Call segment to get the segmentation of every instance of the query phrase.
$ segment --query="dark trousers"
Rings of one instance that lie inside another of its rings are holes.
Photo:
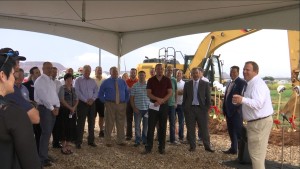
[[[36,143],[37,149],[38,153],[39,151],[39,146],[41,133],[41,129],[40,124],[33,124],[33,129]]]
[[[51,111],[46,108],[45,106],[39,105],[38,107],[40,118],[41,135],[40,139],[39,150],[39,154],[41,162],[43,163],[47,160],[49,160],[48,157],[48,148],[49,142],[51,135],[52,130],[53,132],[54,123],[55,125],[56,116],[53,115]]]
[[[170,140],[171,143],[174,143],[175,141],[175,128],[176,116],[175,107],[173,106],[168,106],[168,110],[169,124]]]
[[[153,109],[148,109],[149,116],[148,121],[148,122],[147,143],[145,147],[147,151],[148,150],[151,151],[153,147],[153,140],[155,127],[157,123],[158,122],[159,122],[158,135],[159,146],[158,148],[162,150],[163,149],[165,149],[166,131],[167,122],[168,112],[168,105],[166,104],[162,104],[164,105],[160,105],[160,107],[159,111],[151,110]]]
[[[176,109],[177,117],[178,115],[179,130],[178,134],[179,138],[179,139],[183,139],[184,137],[184,116],[183,109],[182,105],[177,105]]]
[[[126,132],[126,137],[128,138],[132,138],[133,134],[132,130],[133,116],[133,112],[134,114],[133,110],[132,105],[131,107],[130,100],[127,104],[126,111],[126,119],[127,123]]]
[[[61,127],[62,129],[61,122],[61,115],[60,113],[56,116],[56,120],[52,131],[52,138],[53,136],[52,144],[53,146],[58,145],[59,145],[59,141],[61,140]]]
[[[226,119],[228,131],[230,138],[231,142],[231,146],[230,149],[236,152],[237,152],[238,145],[238,141],[241,137],[241,132],[243,124],[242,115],[240,113],[236,112],[237,113],[232,113],[234,114],[230,117],[227,117],[226,115]]]
[[[68,116],[70,115],[70,110],[64,107],[61,107],[59,111],[60,117],[61,118],[60,120],[61,124],[60,137],[62,141],[73,141],[74,136],[75,138],[76,128],[76,114],[75,112],[72,116]]]
[[[86,102],[79,101],[77,108],[77,117],[78,115],[77,122],[77,128],[76,126],[77,133],[77,137],[76,144],[78,145],[82,144],[84,130],[86,118],[88,118],[88,143],[94,143],[94,134],[95,116],[95,105],[94,103],[90,106],[85,103]]]
[[[198,106],[191,106],[189,112],[184,112],[185,116],[186,123],[187,129],[187,134],[189,142],[191,148],[195,148],[196,146],[195,126],[196,124],[197,123],[199,131],[200,131],[205,149],[210,147],[210,138],[208,128],[208,114],[207,110],[203,110]]]
[[[104,115],[105,107],[103,101],[102,103],[98,97],[95,101],[95,119],[97,115],[98,112],[99,116],[100,117],[104,117]]]

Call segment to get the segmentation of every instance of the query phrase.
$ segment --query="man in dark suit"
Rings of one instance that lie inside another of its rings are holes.
[[[23,84],[28,89],[29,93],[29,99],[32,101],[34,101],[34,83],[37,78],[41,75],[39,68],[35,66],[36,67],[32,67],[29,72],[30,73],[30,77],[29,77],[28,81]]]
[[[200,68],[193,68],[191,72],[192,74],[192,80],[188,81],[184,86],[183,97],[183,101],[182,105],[183,105],[186,122],[188,137],[190,147],[189,151],[195,151],[196,147],[195,128],[196,121],[200,131],[202,135],[203,144],[205,148],[205,150],[210,152],[214,152],[214,150],[210,144],[210,138],[208,128],[208,111],[210,107],[211,103],[211,94],[210,90],[209,83],[202,80],[203,74],[203,70]]]
[[[230,76],[232,80],[229,84],[226,89],[223,105],[223,110],[224,114],[226,117],[227,127],[231,142],[231,146],[228,150],[224,151],[223,152],[223,153],[228,154],[237,154],[238,143],[238,139],[240,139],[241,131],[243,123],[241,108],[241,105],[236,105],[232,103],[232,98],[234,94],[242,95],[242,93],[243,89],[247,82],[237,76],[239,76],[239,67],[237,66],[232,66],[230,70]]]

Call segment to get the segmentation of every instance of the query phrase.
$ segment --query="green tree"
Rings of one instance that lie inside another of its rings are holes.
[[[262,80],[266,80],[273,81],[276,80],[271,76],[266,76],[262,78],[264,79]]]

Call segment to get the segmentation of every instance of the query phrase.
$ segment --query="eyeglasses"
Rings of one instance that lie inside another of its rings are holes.
[[[8,60],[9,57],[19,56],[19,52],[17,51],[10,50],[6,53],[1,53],[0,55],[2,56],[6,56],[6,58],[0,69],[1,70],[4,66]]]

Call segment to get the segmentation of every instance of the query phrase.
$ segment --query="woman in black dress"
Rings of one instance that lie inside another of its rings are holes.
[[[7,53],[0,53],[0,168],[3,169],[21,168],[24,169],[36,169],[41,168],[41,164],[39,159],[32,129],[32,125],[26,112],[15,104],[10,102],[4,98],[7,94],[15,92],[13,87],[15,79],[13,75],[14,71],[13,67],[14,68],[16,61],[13,59],[18,56],[18,52],[12,50]]]
[[[59,115],[61,119],[61,139],[62,147],[61,152],[64,154],[69,155],[67,154],[72,154],[73,152],[71,148],[70,143],[73,139],[76,132],[76,109],[78,104],[78,100],[77,96],[75,92],[75,88],[73,86],[72,88],[73,79],[73,75],[69,73],[68,73],[64,75],[65,84],[60,89],[59,93],[59,97],[61,104],[60,110],[59,111]]]

